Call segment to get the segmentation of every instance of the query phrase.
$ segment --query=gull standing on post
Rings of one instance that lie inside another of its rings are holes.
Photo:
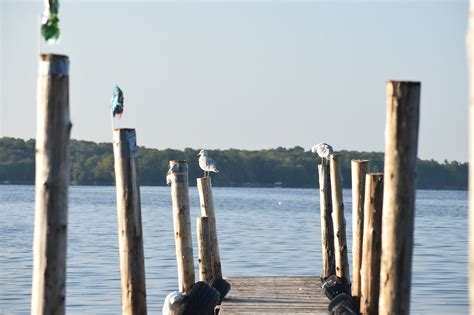
[[[199,158],[199,164],[200,168],[204,171],[204,177],[206,177],[206,173],[207,171],[207,176],[209,176],[209,172],[219,173],[219,171],[216,166],[216,164],[214,160],[208,156],[208,154],[206,150],[202,149],[197,156],[201,156]]]
[[[316,145],[315,145],[311,148],[311,152],[317,154],[322,160],[322,164],[325,165],[324,160],[325,158],[329,163],[329,159],[333,154],[333,147],[326,143],[320,143]]]

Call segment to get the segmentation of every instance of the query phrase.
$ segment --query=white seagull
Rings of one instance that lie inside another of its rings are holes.
[[[215,161],[211,158],[208,155],[207,151],[203,149],[199,152],[198,156],[200,156],[199,159],[199,164],[200,168],[204,171],[204,177],[206,177],[206,173],[207,171],[207,176],[209,176],[209,172],[219,173],[219,170],[217,169]]]
[[[322,159],[322,163],[324,166],[324,159],[327,159],[329,163],[329,159],[331,155],[332,156],[334,151],[333,150],[332,146],[326,143],[320,143],[316,145],[315,145],[311,148],[311,152],[317,154]]]

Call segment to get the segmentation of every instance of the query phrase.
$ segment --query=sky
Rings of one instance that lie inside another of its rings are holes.
[[[418,156],[424,159],[468,161],[467,116],[468,105],[466,43],[468,0],[422,1],[256,1],[218,2],[180,1],[62,1],[59,13],[62,36],[60,43],[53,46],[43,43],[39,36],[42,1],[0,0],[0,135],[27,139],[36,137],[36,84],[39,53],[67,54],[70,59],[70,101],[73,138],[101,142],[112,142],[110,100],[114,85],[118,83],[124,91],[125,102],[124,125],[136,127],[138,144],[153,148],[257,149],[301,146],[308,150],[315,143],[328,142],[337,150],[383,151],[386,102],[386,80],[409,80],[422,81]]]

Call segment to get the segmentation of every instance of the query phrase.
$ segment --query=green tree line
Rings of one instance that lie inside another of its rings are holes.
[[[318,157],[300,146],[292,148],[281,148],[254,151],[233,149],[209,151],[211,157],[215,159],[221,172],[217,175],[213,175],[214,186],[255,187],[270,187],[280,181],[284,187],[317,187],[317,164],[321,162]],[[87,141],[71,140],[71,185],[111,185],[115,184],[113,150],[111,143],[98,143]],[[4,137],[0,139],[0,183],[15,183],[34,184],[34,167],[35,139],[26,140]],[[166,185],[165,177],[168,169],[168,160],[183,159],[188,161],[190,178],[202,177],[202,172],[198,165],[198,149],[187,148],[183,150],[166,149],[162,150],[139,147],[139,165],[141,185]],[[454,161],[441,163],[433,160],[419,160],[417,164],[417,188],[422,189],[467,189],[467,178],[468,164]],[[378,172],[383,171],[383,152],[362,152],[341,150],[343,183],[347,189],[351,184],[350,163],[351,159],[367,159],[371,161],[371,171]],[[195,180],[190,180],[190,185],[195,185]]]

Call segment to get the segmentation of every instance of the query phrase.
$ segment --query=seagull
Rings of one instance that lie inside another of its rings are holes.
[[[219,170],[217,169],[215,161],[212,158],[208,157],[208,154],[206,150],[202,149],[197,156],[201,156],[199,158],[199,164],[200,168],[204,171],[204,177],[206,177],[206,173],[207,171],[207,176],[209,176],[209,172],[213,171],[211,172],[219,173]]]
[[[317,154],[322,160],[322,164],[325,165],[324,161],[325,161],[326,158],[329,162],[330,155],[331,157],[333,154],[333,150],[332,146],[326,143],[320,143],[316,145],[315,145],[311,148],[311,152]]]
[[[111,102],[112,104],[112,116],[114,117],[118,114],[120,118],[123,112],[124,105],[124,101],[123,92],[118,85],[115,85],[113,93]]]

